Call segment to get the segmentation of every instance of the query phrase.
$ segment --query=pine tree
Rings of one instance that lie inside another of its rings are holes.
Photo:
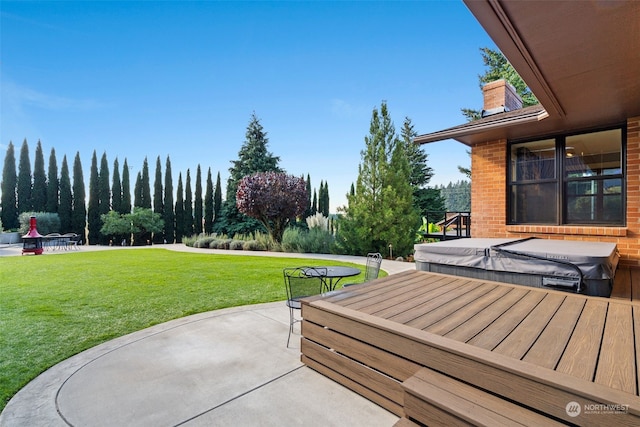
[[[111,197],[110,182],[108,162],[106,152],[101,156],[101,161],[98,179],[99,207],[99,223],[100,227],[98,231],[99,236],[97,241],[104,245],[109,243],[109,237],[99,232],[103,224],[101,216],[111,211]]]
[[[194,201],[194,233],[198,234],[202,233],[203,229],[203,209],[202,188],[202,184],[201,169],[198,163],[196,174],[195,192]]]
[[[36,147],[35,156],[33,178],[32,201],[32,208],[34,212],[45,212],[47,207],[47,193],[46,174],[44,166],[44,157],[41,143],[39,140]]]
[[[141,207],[149,209],[153,208],[152,207],[152,203],[150,187],[150,182],[148,162],[146,156],[143,163],[141,179]]]
[[[279,157],[275,156],[267,150],[268,140],[267,135],[255,113],[253,113],[249,122],[245,136],[245,140],[238,154],[238,160],[232,161],[232,166],[229,170],[230,174],[227,184],[226,200],[221,211],[221,219],[217,224],[216,231],[232,236],[236,234],[249,234],[259,230],[264,230],[263,226],[256,220],[240,213],[236,205],[236,191],[239,180],[246,176],[265,171],[283,172],[278,166]]]
[[[80,236],[82,241],[86,242],[87,211],[86,204],[86,198],[84,180],[79,151],[77,152],[74,160],[73,175],[73,209],[71,221],[72,231]]]
[[[18,169],[17,190],[17,203],[18,213],[28,212],[32,211],[33,204],[32,203],[32,181],[31,170],[27,140],[25,139],[22,144],[21,149]]]
[[[164,213],[163,188],[162,182],[162,178],[161,163],[160,157],[158,155],[156,163],[154,186],[153,209],[154,212],[162,216]],[[162,243],[164,240],[164,232],[153,233],[153,243]]]
[[[111,199],[112,210],[117,213],[123,213],[122,203],[123,203],[122,196],[123,198],[122,190],[122,186],[119,169],[119,162],[117,158],[114,160],[113,169],[113,174],[111,192],[112,201]]]
[[[204,202],[204,232],[210,235],[213,231],[214,205],[213,184],[211,172],[210,167],[207,174],[206,187]]]
[[[358,168],[358,176],[355,188],[355,194],[348,196],[348,205],[345,209],[345,214],[340,223],[337,241],[339,249],[345,253],[361,255],[371,252],[387,253],[391,244],[395,254],[406,255],[413,249],[413,238],[419,223],[419,217],[413,207],[412,189],[409,181],[410,169],[405,147],[397,136],[385,102],[380,107],[373,110],[369,134],[365,139],[365,148],[361,153],[362,158]]]
[[[121,210],[117,212],[122,214],[126,214],[131,213],[132,209],[130,182],[129,168],[128,163],[126,157],[123,164],[122,179],[122,197]]]
[[[185,219],[184,208],[183,187],[182,176],[180,172],[179,175],[176,193],[175,212],[175,222],[176,242],[181,244],[182,240],[185,235],[185,224],[184,217]]]
[[[17,205],[17,193],[16,195],[17,182],[15,151],[13,143],[9,142],[4,162],[2,176],[2,181],[0,185],[1,195],[0,204],[2,208],[0,216],[3,228],[8,230],[17,229],[19,225]]]
[[[73,228],[72,222],[73,206],[73,199],[70,176],[67,159],[65,154],[62,161],[59,186],[59,200],[58,213],[60,221],[60,232],[63,233],[71,232]]]
[[[433,188],[426,188],[433,175],[433,169],[427,165],[428,158],[427,154],[420,145],[414,143],[413,140],[417,135],[410,118],[405,117],[401,134],[401,139],[404,145],[408,158],[410,170],[409,182],[413,190],[414,207],[421,215],[425,215],[427,211],[439,211],[443,210],[443,200],[440,196],[438,190]]]
[[[172,175],[170,158],[167,155],[165,170],[164,202],[163,220],[164,222],[164,237],[167,243],[173,243],[175,240],[175,220],[173,196],[173,192]]]
[[[88,243],[92,245],[95,245],[99,243],[101,237],[100,230],[101,226],[100,213],[100,186],[96,151],[94,149],[91,162],[89,181],[89,197],[87,211]]]
[[[52,148],[50,153],[48,166],[47,181],[47,194],[46,198],[47,202],[46,211],[48,212],[57,213],[59,210],[59,184],[57,162],[55,151],[56,150]]]
[[[194,227],[193,208],[192,195],[191,184],[190,171],[191,170],[187,169],[185,186],[184,209],[184,220],[183,236],[187,237],[191,237],[194,233]]]

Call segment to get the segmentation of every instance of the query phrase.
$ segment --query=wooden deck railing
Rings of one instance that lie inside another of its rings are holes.
[[[439,227],[440,231],[434,232],[428,230],[423,234],[425,238],[430,239],[447,240],[471,237],[471,213],[467,211],[456,212],[442,211],[426,211],[425,216],[427,224],[434,224]]]

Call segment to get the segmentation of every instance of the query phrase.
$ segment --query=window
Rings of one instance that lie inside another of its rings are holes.
[[[508,220],[510,224],[589,224],[620,225],[624,224],[624,188],[623,129],[616,129],[523,142],[511,143],[509,150],[509,169]]]

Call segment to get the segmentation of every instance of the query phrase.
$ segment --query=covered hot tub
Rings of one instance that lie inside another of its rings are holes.
[[[516,239],[484,238],[471,238],[415,245],[414,259],[418,270],[435,272],[536,287],[550,288],[596,296],[609,297],[619,259],[617,248],[614,243],[540,239],[536,238]]]

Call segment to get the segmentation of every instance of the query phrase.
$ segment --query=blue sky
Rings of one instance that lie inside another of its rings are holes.
[[[55,148],[59,166],[65,154],[71,166],[76,152],[80,152],[84,173],[88,176],[92,153],[106,154],[111,167],[116,156],[121,165],[126,157],[134,180],[147,156],[152,182],[158,155],[164,172],[166,157],[170,156],[175,189],[178,173],[191,169],[192,178],[199,163],[205,179],[208,168],[226,184],[229,168],[245,139],[246,127],[254,111],[269,137],[269,151],[281,158],[280,167],[297,176],[310,174],[313,188],[318,188],[321,180],[328,181],[332,213],[347,201],[345,195],[355,180],[373,109],[386,100],[398,133],[406,116],[410,118],[419,134],[440,130],[464,122],[460,107],[481,108],[482,98],[477,76],[484,72],[479,48],[495,46],[461,1],[316,2],[152,1],[16,2],[0,1],[0,65],[1,69],[0,154],[3,159],[9,141],[13,141],[18,154],[23,140],[27,138],[32,163],[38,139],[42,143],[46,166],[51,148]],[[435,173],[431,186],[464,179],[456,167],[470,163],[464,146],[452,140],[423,146]]]

